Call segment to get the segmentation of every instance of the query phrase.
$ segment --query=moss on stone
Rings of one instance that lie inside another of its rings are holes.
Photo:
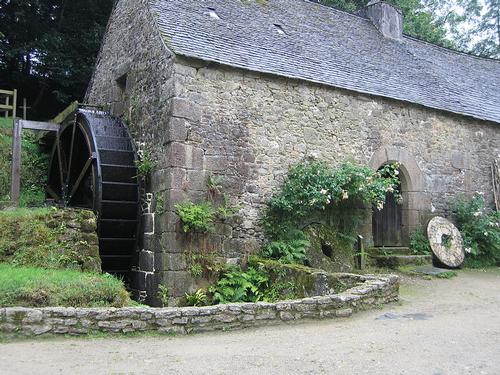
[[[101,265],[99,253],[95,214],[91,211],[68,209],[62,210],[53,208],[32,210],[22,209],[11,211],[0,211],[0,262],[7,263],[18,266],[27,266],[53,269],[57,268],[64,269],[70,268],[82,271],[101,272]]]

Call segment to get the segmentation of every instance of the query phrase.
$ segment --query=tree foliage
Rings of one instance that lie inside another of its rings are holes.
[[[32,107],[31,111],[32,117],[39,118],[51,117],[73,100],[81,100],[88,84],[106,25],[114,0],[0,0],[0,88],[17,88],[21,97],[26,97]]]
[[[451,48],[455,46],[452,40],[448,39],[446,30],[441,21],[426,5],[422,0],[389,0],[389,2],[401,9],[404,15],[404,30],[405,34],[436,44]],[[350,12],[358,12],[368,4],[370,0],[321,0],[320,2],[326,5]]]

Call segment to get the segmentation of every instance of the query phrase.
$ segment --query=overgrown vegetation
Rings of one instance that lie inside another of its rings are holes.
[[[21,186],[20,203],[20,207],[42,206],[45,200],[45,187],[48,170],[48,154],[43,150],[38,141],[36,134],[28,130],[24,130],[22,134],[22,139],[21,143],[22,151]],[[6,201],[10,200],[11,152],[12,148],[12,118],[2,118],[0,120],[0,201]]]
[[[195,231],[198,232],[207,232],[212,229],[215,216],[215,211],[212,204],[210,202],[206,201],[196,204],[190,201],[180,203],[175,206],[177,216],[179,216],[182,223],[183,231],[186,233]]]
[[[366,215],[366,206],[375,206],[377,210],[383,208],[387,193],[394,193],[397,198],[401,198],[399,192],[398,165],[386,165],[376,173],[367,167],[346,163],[335,169],[323,162],[308,159],[290,168],[287,179],[280,189],[270,200],[264,213],[262,223],[270,242],[263,250],[262,255],[275,259],[298,262],[304,261],[303,248],[307,246],[307,234],[311,234],[308,227],[315,223],[329,229],[329,241],[338,248],[332,251],[351,252],[356,239],[358,226]]]
[[[432,253],[431,247],[428,239],[423,230],[419,228],[412,233],[410,237],[410,245],[409,247],[411,252],[416,255],[428,255]]]
[[[66,211],[53,208],[42,208],[38,209],[20,209],[13,211],[0,211],[0,262],[18,266],[38,267],[48,269],[70,269],[96,272],[100,272],[100,262],[97,243],[97,237],[77,232],[67,228],[66,223],[74,219],[76,225],[95,231],[95,217],[91,213],[84,211]]]
[[[97,238],[95,216],[91,211],[61,210],[53,208],[39,208],[37,209],[20,209],[12,211],[0,211],[0,306],[30,306],[34,307],[53,306],[99,307],[110,306],[120,307],[133,305],[121,280],[109,275],[100,274],[100,262]]]
[[[121,281],[107,274],[102,275],[98,274],[83,273],[71,270],[51,270],[27,267],[17,267],[6,264],[0,264],[0,306],[5,307],[15,306],[34,307],[60,306],[67,307],[121,307],[133,305]]]
[[[477,268],[491,266],[500,264],[500,212],[496,212],[486,207],[484,198],[482,194],[477,193],[469,200],[462,198],[455,203],[454,213],[457,225],[462,235],[467,255],[465,263],[466,267]]]

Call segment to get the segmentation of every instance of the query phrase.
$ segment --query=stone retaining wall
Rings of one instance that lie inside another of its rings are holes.
[[[397,275],[385,275],[384,277],[372,276],[357,276],[360,281],[359,285],[339,294],[272,303],[242,303],[201,307],[165,308],[125,308],[121,309],[109,308],[104,309],[92,308],[0,308],[0,332],[7,336],[37,336],[51,334],[60,334],[83,335],[95,332],[126,333],[133,332],[153,332],[184,334],[270,325],[286,322],[290,323],[305,319],[321,319],[350,316],[355,312],[372,308],[380,305],[398,300],[399,283]]]

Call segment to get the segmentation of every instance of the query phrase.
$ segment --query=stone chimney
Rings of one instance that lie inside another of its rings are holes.
[[[386,2],[379,0],[372,0],[367,5],[364,11],[364,15],[370,19],[374,25],[385,37],[397,40],[402,40],[403,30],[403,15],[400,9]]]

